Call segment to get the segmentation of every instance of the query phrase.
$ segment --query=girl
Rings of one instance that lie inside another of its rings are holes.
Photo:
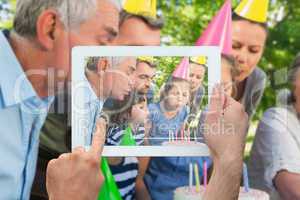
[[[186,105],[189,98],[189,91],[190,86],[187,80],[172,77],[165,85],[161,94],[160,101],[157,103],[149,105],[150,119],[152,126],[149,135],[149,140],[151,145],[160,145],[165,141],[169,141],[169,131],[175,133],[183,126],[188,113]],[[173,191],[176,187],[187,184],[188,163],[191,162],[200,164],[201,160],[196,158],[168,157],[152,157],[150,160],[144,179],[147,187],[153,200],[160,199],[168,200],[173,198]]]
[[[106,145],[121,145],[124,140],[123,139],[124,135],[130,131],[132,132],[132,139],[136,145],[142,145],[144,142],[145,132],[144,125],[147,119],[148,113],[146,98],[142,95],[135,94],[123,101],[117,103],[116,107],[123,110],[123,111],[119,113],[112,116],[111,117],[110,127],[108,129],[107,136]],[[146,188],[142,181],[138,181],[137,177],[140,172],[139,167],[138,159],[135,157],[127,157],[123,158],[110,158],[108,159],[111,171],[115,179],[117,185],[119,189],[121,195],[124,200],[140,199],[142,198],[136,198],[140,193],[147,194]],[[136,186],[137,181],[139,182],[138,186],[139,190],[136,190],[137,184]]]
[[[189,97],[189,84],[187,80],[171,77],[173,78],[169,79],[161,93],[160,100],[158,103],[149,104],[148,106],[150,114],[149,118],[151,123],[151,128],[149,134],[149,140],[151,145],[161,145],[164,141],[168,141],[169,137],[169,132],[177,133],[176,131],[180,130],[188,114],[186,105],[188,101]]]

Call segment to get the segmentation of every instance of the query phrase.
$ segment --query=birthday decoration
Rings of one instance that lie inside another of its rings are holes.
[[[154,19],[156,19],[157,13],[156,4],[157,6],[156,0],[125,0],[123,7],[124,10],[129,13],[136,15],[138,15],[151,18]]]
[[[101,169],[104,176],[105,180],[101,188],[100,192],[98,196],[98,200],[122,200],[122,198],[117,185],[109,167],[109,166],[108,162],[106,158],[102,158],[101,163]]]
[[[250,20],[261,23],[265,23],[267,20],[268,10],[269,4],[269,0],[242,0],[240,4],[237,7],[234,12],[238,15],[249,20]]]
[[[189,58],[185,57],[181,60],[181,62],[180,63],[175,70],[172,75],[173,77],[182,79],[187,80],[189,79]]]
[[[232,20],[231,1],[227,0],[215,17],[211,21],[206,29],[196,43],[196,46],[219,46],[223,54],[230,55],[232,50]]]
[[[206,65],[207,63],[207,57],[205,56],[199,56],[197,57],[191,57],[190,60],[191,62],[201,65]]]
[[[148,62],[152,64],[155,63],[155,58],[152,56],[140,56],[139,55],[138,60],[144,62]]]

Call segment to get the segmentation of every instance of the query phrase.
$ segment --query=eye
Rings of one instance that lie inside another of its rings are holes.
[[[260,49],[255,47],[254,48],[250,48],[249,51],[251,53],[255,54],[260,52]]]
[[[238,43],[234,43],[232,46],[233,49],[241,49],[242,47],[242,45]]]
[[[129,76],[133,74],[135,70],[134,69],[132,66],[128,66],[129,70],[127,72],[128,77]]]
[[[147,79],[149,78],[145,75],[140,75],[140,79]]]

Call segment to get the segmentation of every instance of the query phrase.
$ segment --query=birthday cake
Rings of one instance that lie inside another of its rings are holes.
[[[180,187],[175,190],[174,195],[174,200],[201,200],[203,199],[203,195],[205,190],[203,186],[200,186],[198,191],[197,192],[196,186],[191,187],[185,186],[187,187]],[[247,192],[245,191],[244,187],[241,187],[240,189],[239,198],[237,199],[242,200],[268,200],[270,199],[268,194],[265,192],[259,190],[251,189]]]

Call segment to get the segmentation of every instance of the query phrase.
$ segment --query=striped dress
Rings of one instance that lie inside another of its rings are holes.
[[[138,159],[135,157],[124,157],[121,163],[117,165],[110,165],[111,172],[115,179],[116,183],[118,187],[123,200],[134,200],[135,198],[135,186],[136,178],[138,174]],[[125,132],[126,127],[114,126],[108,129],[107,137],[106,141],[106,145],[115,145],[115,146],[119,145],[123,136]],[[144,142],[145,131],[144,127],[140,126],[133,133],[137,145],[142,145]]]

